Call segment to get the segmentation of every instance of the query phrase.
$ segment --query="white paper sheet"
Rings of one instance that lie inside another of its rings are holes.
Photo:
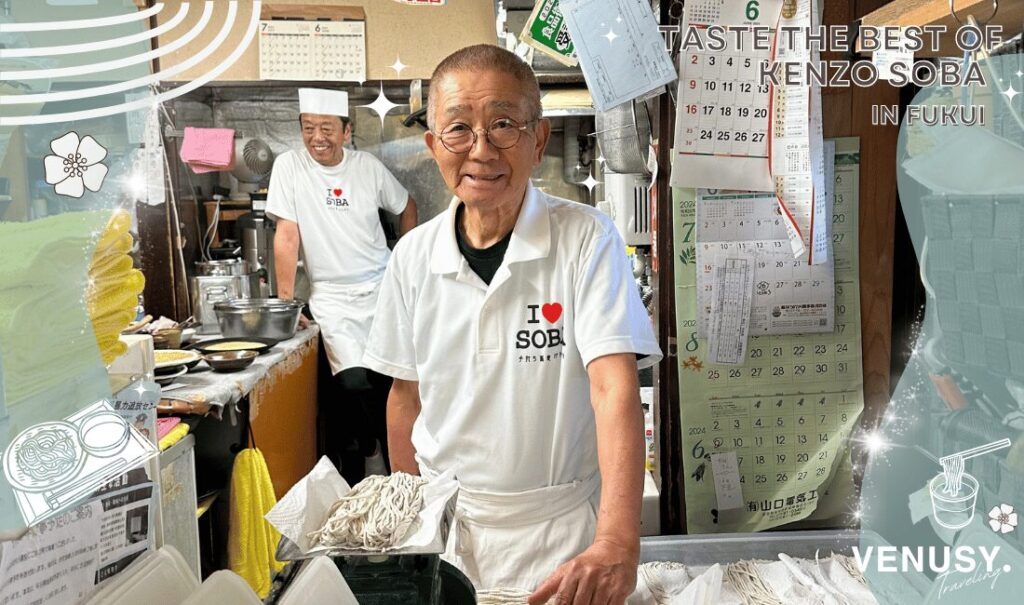
[[[702,190],[698,196],[696,222],[696,259],[697,269],[698,336],[708,337],[713,305],[713,270],[719,258],[742,255],[753,258],[753,299],[750,316],[750,335],[831,332],[834,328],[835,284],[832,260],[818,265],[808,265],[804,258],[793,258],[786,235],[786,225],[774,196],[769,193],[758,193]]]
[[[711,322],[709,337],[709,359],[715,363],[737,365],[744,363],[746,359],[746,351],[749,332],[755,258],[748,253],[734,254],[716,255],[713,271],[711,297],[712,301]]]
[[[313,556],[330,552],[337,555],[342,549],[324,547],[314,547],[308,535],[322,527],[331,506],[351,489],[327,457],[322,457],[312,471],[295,484],[265,517],[281,534],[297,545],[304,555]],[[413,533],[389,551],[396,552],[405,549],[430,549],[440,553],[445,549],[439,532],[447,503],[458,490],[459,485],[450,470],[428,483],[423,490],[423,504]]]
[[[655,91],[676,79],[676,71],[666,49],[650,4],[643,0],[561,0],[560,6],[574,44],[580,65],[598,111],[604,111],[628,101]]]
[[[829,259],[825,208],[827,204],[824,182],[824,163],[820,88],[815,84],[772,87],[772,103],[773,111],[769,147],[774,188],[787,225],[787,233],[794,256],[803,257],[811,264],[821,264]],[[796,28],[794,36],[778,36],[774,61],[790,63],[803,63],[818,60],[819,53],[808,48],[806,36],[808,28],[818,23],[817,4],[809,0],[796,0],[795,12],[782,11],[780,27]]]

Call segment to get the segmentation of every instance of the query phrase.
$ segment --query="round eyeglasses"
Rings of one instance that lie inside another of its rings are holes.
[[[486,130],[481,129],[475,130],[462,123],[454,123],[448,126],[440,133],[436,133],[442,144],[449,152],[457,154],[466,153],[476,144],[479,131],[483,131],[489,144],[498,149],[509,149],[517,144],[522,134],[534,120],[530,120],[521,125],[516,121],[508,118],[502,118],[492,122]]]

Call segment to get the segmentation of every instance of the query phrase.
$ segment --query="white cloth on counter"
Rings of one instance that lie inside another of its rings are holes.
[[[396,378],[419,382],[421,409],[411,435],[417,453],[430,468],[454,470],[463,487],[506,493],[566,484],[592,476],[598,471],[595,421],[586,366],[597,357],[617,353],[642,354],[641,368],[654,364],[662,357],[649,319],[639,297],[623,243],[610,218],[589,206],[549,196],[529,185],[503,261],[488,287],[473,271],[457,247],[455,217],[460,202],[455,198],[447,211],[400,239],[385,275],[363,365]]]

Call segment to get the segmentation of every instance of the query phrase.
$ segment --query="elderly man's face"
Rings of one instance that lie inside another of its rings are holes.
[[[312,158],[320,164],[326,166],[334,166],[341,162],[343,155],[343,147],[349,140],[351,136],[351,124],[343,125],[341,118],[337,116],[303,113],[300,117],[300,121],[304,145]]]
[[[432,86],[438,86],[434,114],[434,129],[426,133],[425,139],[448,187],[467,205],[485,210],[516,205],[522,201],[532,169],[540,163],[550,134],[550,122],[532,115],[518,81],[510,75],[496,71],[473,72],[457,71],[448,74]],[[497,123],[503,126],[526,125],[514,146],[500,150],[487,140],[484,131]],[[460,153],[452,152],[442,143],[440,133],[462,131],[464,137],[467,130],[477,131],[477,141],[467,150]]]

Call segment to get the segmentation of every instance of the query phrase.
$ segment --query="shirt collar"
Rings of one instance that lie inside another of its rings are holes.
[[[533,260],[547,257],[550,249],[550,220],[547,203],[543,197],[545,195],[534,187],[531,180],[528,185],[520,211],[505,256],[505,264]],[[461,201],[454,196],[446,212],[445,222],[435,238],[431,262],[431,271],[436,274],[459,273],[464,260],[458,246],[455,229],[456,210]]]

